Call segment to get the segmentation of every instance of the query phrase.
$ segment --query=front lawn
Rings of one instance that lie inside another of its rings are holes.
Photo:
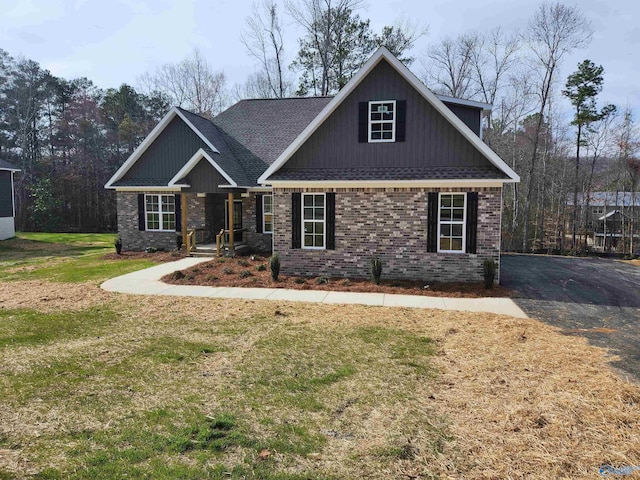
[[[114,251],[115,234],[19,233],[15,239],[0,241],[0,281],[29,280],[45,280],[63,282],[81,282],[92,281],[99,283],[113,277],[158,264],[151,259],[137,259],[125,262],[104,260],[104,255]]]

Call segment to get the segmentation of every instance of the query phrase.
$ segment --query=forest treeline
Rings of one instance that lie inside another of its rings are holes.
[[[379,46],[385,46],[437,93],[494,104],[483,128],[483,139],[521,176],[521,183],[506,186],[503,198],[503,249],[511,250],[579,248],[587,222],[586,211],[571,208],[576,199],[588,199],[593,191],[637,191],[640,177],[639,132],[630,106],[604,105],[599,96],[606,78],[606,65],[599,59],[584,59],[568,78],[560,78],[560,69],[568,56],[587,48],[595,31],[578,7],[557,3],[541,3],[523,30],[516,32],[499,29],[470,31],[454,37],[431,38],[426,52],[412,51],[416,41],[428,33],[428,25],[402,19],[376,33],[362,14],[362,0],[292,0],[279,5],[275,0],[265,0],[255,5],[239,38],[256,68],[243,84],[229,85],[224,72],[215,69],[215,58],[205,59],[197,49],[181,62],[164,65],[139,77],[137,84],[101,89],[88,78],[66,79],[56,77],[35,62],[0,50],[0,157],[18,166],[22,171],[16,178],[17,228],[23,230],[72,231],[116,231],[115,192],[104,190],[105,183],[173,104],[210,118],[239,99],[321,95],[332,95],[339,91]],[[285,52],[291,22],[298,26],[298,52]]]

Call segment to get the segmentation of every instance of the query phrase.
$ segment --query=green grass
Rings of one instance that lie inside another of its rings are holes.
[[[103,254],[114,252],[113,244],[116,234],[78,234],[56,233],[18,233],[15,239],[0,241],[0,281],[27,280],[46,280],[60,282],[79,282],[92,281],[101,282],[110,278],[155,265],[152,261],[144,259],[122,261],[118,260],[104,260]]]

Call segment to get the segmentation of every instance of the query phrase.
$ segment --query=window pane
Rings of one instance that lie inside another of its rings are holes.
[[[372,132],[371,137],[372,140],[376,140],[381,139],[381,133],[379,132]]]
[[[442,226],[441,224],[441,236],[451,236],[451,225],[447,224],[443,224]]]
[[[392,132],[383,132],[383,139],[392,139]]]
[[[314,209],[315,213],[315,217],[313,217],[317,220],[324,220],[324,208],[316,208]]]
[[[448,238],[440,238],[440,245],[439,249],[442,250],[450,250],[450,239]]]
[[[324,207],[324,195],[316,195],[315,198],[315,206],[318,207]]]
[[[266,213],[273,213],[273,199],[271,195],[265,195],[263,198],[263,212]]]
[[[382,116],[382,114],[377,112],[372,112],[371,115],[371,120],[373,121],[377,121],[381,120]]]
[[[306,207],[302,210],[304,210],[304,219],[307,220],[311,220],[315,217],[313,215],[314,209],[312,208]]]
[[[313,235],[306,235],[305,233],[304,238],[304,246],[307,247],[313,247],[314,245],[314,239]]]
[[[371,131],[374,132],[379,132],[382,128],[382,124],[380,123],[373,123],[371,126]]]
[[[322,235],[324,232],[324,223],[318,222],[316,222],[315,225],[315,233],[318,234]]]
[[[311,195],[303,195],[304,201],[304,205],[305,207],[309,206],[313,206],[313,196]]]
[[[456,237],[462,237],[462,228],[463,230],[462,224],[455,224],[450,227],[452,233],[450,234]]]
[[[390,112],[383,114],[382,119],[385,120],[393,120],[393,112]]]
[[[174,213],[175,211],[175,196],[171,195],[163,195],[162,198],[163,211],[165,212],[169,212]]]
[[[462,221],[464,217],[464,211],[463,209],[459,209],[455,208],[457,209],[453,209],[453,217],[454,221]]]
[[[442,195],[441,198],[441,205],[444,207],[450,207],[451,205],[451,196],[449,195]]]
[[[323,236],[321,235],[315,235],[315,242],[314,246],[317,247],[323,247]]]
[[[387,131],[391,132],[393,128],[393,124],[391,123],[385,123],[381,125],[383,126],[382,127],[383,131]]]
[[[462,195],[455,195],[453,198],[453,205],[456,207],[464,207],[464,196]]]
[[[462,239],[460,238],[455,238],[451,239],[451,246],[450,250],[461,251],[462,249]]]
[[[443,221],[451,221],[452,219],[452,213],[450,209],[441,209],[440,212],[440,220]]]
[[[304,222],[303,228],[305,234],[309,233],[309,234],[313,233],[314,230],[313,225],[314,227],[314,222]]]

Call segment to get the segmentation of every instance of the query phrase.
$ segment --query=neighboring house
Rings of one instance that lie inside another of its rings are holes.
[[[14,182],[14,174],[20,170],[8,162],[0,159],[0,240],[11,238],[15,236],[15,205]]]
[[[382,257],[385,278],[404,278],[434,281],[481,281],[484,259],[499,261],[502,196],[503,184],[520,181],[518,175],[482,141],[482,117],[491,105],[433,95],[400,61],[381,47],[335,97],[243,100],[209,121],[179,108],[172,109],[105,186],[117,190],[118,223],[125,249],[141,250],[148,246],[174,248],[176,230],[195,229],[205,242],[212,242],[220,229],[235,229],[234,240],[255,249],[279,252],[284,274],[368,277],[370,256]]]
[[[589,208],[587,213],[586,232],[589,245],[599,251],[618,251],[626,253],[632,249],[636,251],[640,248],[640,193],[622,192],[592,192],[588,200]],[[583,195],[579,195],[578,204],[581,209],[586,208],[587,198]],[[573,205],[572,198],[569,203]],[[631,241],[633,233],[633,243]]]

